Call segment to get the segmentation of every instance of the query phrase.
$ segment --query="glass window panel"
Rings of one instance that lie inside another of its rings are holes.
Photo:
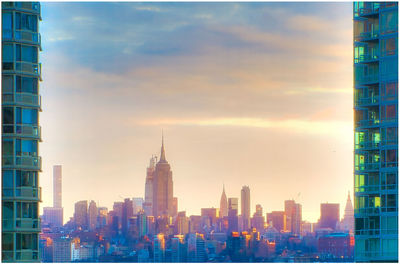
[[[15,21],[16,25],[16,29],[21,29],[21,15],[20,13],[16,13],[16,17]]]
[[[37,141],[35,140],[22,140],[21,144],[22,152],[27,155],[36,155],[37,151]]]
[[[14,57],[13,46],[12,44],[3,44],[2,47],[2,56],[3,62],[12,62],[14,61]]]
[[[13,234],[11,233],[3,233],[2,236],[2,250],[12,251],[14,247],[13,246]]]
[[[2,29],[5,30],[12,30],[12,13],[7,12],[3,12],[2,15]]]
[[[13,171],[11,170],[3,170],[2,175],[2,183],[3,187],[5,187],[9,188],[13,187]]]
[[[13,141],[10,139],[3,139],[2,144],[2,155],[5,156],[12,156],[13,154]]]
[[[3,75],[2,80],[2,93],[4,94],[8,94],[13,93],[13,77],[9,75]]]
[[[395,118],[397,116],[396,113],[396,106],[394,105],[387,105],[386,108],[386,117],[389,118]]]
[[[3,124],[14,124],[14,108],[12,107],[3,107]]]
[[[3,202],[2,212],[4,220],[5,219],[11,219],[15,218],[13,216],[14,209],[13,208],[13,202]]]

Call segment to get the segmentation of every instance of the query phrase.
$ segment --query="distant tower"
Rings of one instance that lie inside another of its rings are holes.
[[[58,208],[62,208],[62,166],[60,165],[56,165],[54,166],[53,167],[53,207]]]
[[[144,210],[147,216],[153,215],[153,174],[155,170],[156,158],[155,156],[151,156],[150,163],[148,168],[147,169],[146,179],[145,188],[145,201],[143,205]]]
[[[242,229],[243,231],[247,231],[250,227],[250,190],[248,186],[243,186],[241,190],[241,205],[242,225]]]
[[[346,230],[353,234],[354,230],[354,211],[352,203],[350,196],[350,192],[349,191],[345,209],[344,216],[341,222],[341,228],[342,230]]]
[[[228,204],[227,197],[225,193],[225,189],[223,185],[223,190],[220,201],[220,218],[227,216],[228,216]]]
[[[91,231],[96,229],[96,225],[97,221],[98,210],[95,202],[92,200],[89,205],[88,212],[88,222],[89,230]]]
[[[85,230],[87,229],[88,217],[87,211],[88,207],[88,203],[85,199],[85,201],[80,201],[76,203],[75,204],[74,220],[77,228],[81,227],[84,231]]]
[[[301,232],[302,212],[302,206],[294,201],[295,200],[287,200],[286,199],[285,204],[286,224],[287,230],[294,234],[300,234]]]
[[[153,176],[153,215],[156,217],[166,215],[170,216],[174,215],[173,200],[173,189],[172,172],[169,164],[166,159],[165,154],[164,143],[164,139],[162,136],[162,142],[160,159],[156,165]]]
[[[322,203],[320,208],[321,208],[320,224],[320,228],[331,228],[332,230],[336,230],[337,225],[339,221],[340,208],[340,204],[334,203]]]

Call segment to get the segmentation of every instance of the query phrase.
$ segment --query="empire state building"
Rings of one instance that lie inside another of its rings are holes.
[[[169,216],[173,216],[174,212],[173,207],[173,189],[172,172],[169,164],[166,159],[165,154],[164,143],[164,139],[162,136],[162,142],[160,159],[156,165],[153,176],[153,214],[155,217],[168,215]]]

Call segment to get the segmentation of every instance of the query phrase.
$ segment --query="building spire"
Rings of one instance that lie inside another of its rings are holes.
[[[161,154],[159,162],[166,162],[164,163],[168,162],[166,160],[165,154],[164,141],[163,130],[162,132],[162,143],[161,150]]]

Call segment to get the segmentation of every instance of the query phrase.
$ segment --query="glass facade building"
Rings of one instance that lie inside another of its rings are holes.
[[[40,229],[40,222],[38,211],[41,198],[41,190],[39,186],[39,173],[41,169],[41,159],[39,155],[39,143],[41,139],[41,129],[39,125],[39,113],[41,109],[41,102],[39,92],[39,81],[41,81],[41,66],[38,55],[41,48],[41,40],[39,32],[40,10],[40,4],[31,2],[2,2],[2,262],[39,262],[39,245],[38,240]]]
[[[354,130],[355,138],[354,145],[355,227],[355,261],[360,262],[397,262],[398,258],[398,2],[354,2],[354,16]]]

